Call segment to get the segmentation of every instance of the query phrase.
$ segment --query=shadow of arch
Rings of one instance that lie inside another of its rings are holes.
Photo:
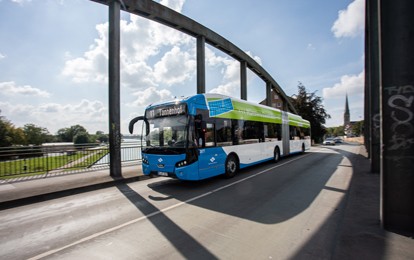
[[[219,177],[197,182],[184,182],[176,180],[165,182],[161,185],[153,184],[148,186],[155,191],[168,197],[202,208],[240,218],[265,224],[273,224],[285,221],[299,214],[308,208],[322,190],[327,188],[326,184],[343,158],[342,154],[334,153],[328,155],[320,153],[313,152],[296,161],[288,163],[291,158],[281,161],[279,167],[275,168],[273,164],[267,163],[243,170],[234,178],[226,181]],[[207,196],[194,200],[190,199],[203,193],[212,193]],[[246,181],[242,180],[260,172],[262,173]],[[320,164],[326,165],[320,170]],[[219,188],[228,185],[224,190]]]
[[[219,259],[197,241],[165,215],[164,213],[160,211],[132,189],[126,184],[120,184],[116,186],[121,193],[140,211],[146,216],[150,216],[147,218],[163,235],[186,259],[200,259],[200,255],[205,259]],[[152,216],[155,212],[160,212],[157,214]]]
[[[380,225],[380,202],[379,194],[380,190],[379,186],[380,184],[379,175],[370,173],[370,168],[369,161],[364,156],[332,147],[330,149],[338,153],[350,161],[353,173],[347,196],[342,199],[339,206],[343,210],[331,214],[309,240],[296,252],[292,255],[292,259],[310,259],[323,256],[324,259],[384,259],[386,251],[386,234]],[[335,234],[335,239],[329,239],[329,234]]]

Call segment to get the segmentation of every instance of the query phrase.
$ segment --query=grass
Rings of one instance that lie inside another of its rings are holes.
[[[69,155],[64,155],[41,157],[34,157],[26,159],[20,159],[0,162],[0,179],[5,179],[25,176],[29,176],[43,174],[61,168],[65,171],[77,170],[87,168],[94,164],[109,152],[108,148],[99,150],[89,150],[77,151],[76,153]]]

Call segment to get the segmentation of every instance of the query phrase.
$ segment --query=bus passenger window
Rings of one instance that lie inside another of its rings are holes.
[[[214,124],[210,123],[209,123],[206,124],[205,141],[205,145],[206,147],[210,147],[215,146],[214,126]]]

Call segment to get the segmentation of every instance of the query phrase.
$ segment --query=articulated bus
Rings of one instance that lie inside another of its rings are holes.
[[[219,175],[233,177],[240,169],[270,160],[277,162],[282,157],[295,153],[303,153],[311,147],[310,132],[310,123],[297,115],[266,106],[218,94],[198,94],[193,96],[148,106],[145,111],[145,115],[132,119],[129,125],[129,132],[133,133],[134,124],[142,120],[142,166],[144,175],[154,175],[171,177],[183,180],[199,180]]]

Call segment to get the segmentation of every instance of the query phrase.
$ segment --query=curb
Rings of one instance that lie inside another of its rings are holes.
[[[141,176],[137,176],[126,178],[118,178],[113,180],[107,181],[100,183],[94,184],[73,188],[41,194],[28,197],[20,198],[2,202],[0,202],[0,211],[13,208],[27,205],[46,201],[64,197],[73,195],[92,191],[111,187],[116,186],[120,184],[124,184],[148,179],[151,177],[143,175],[139,175]]]

